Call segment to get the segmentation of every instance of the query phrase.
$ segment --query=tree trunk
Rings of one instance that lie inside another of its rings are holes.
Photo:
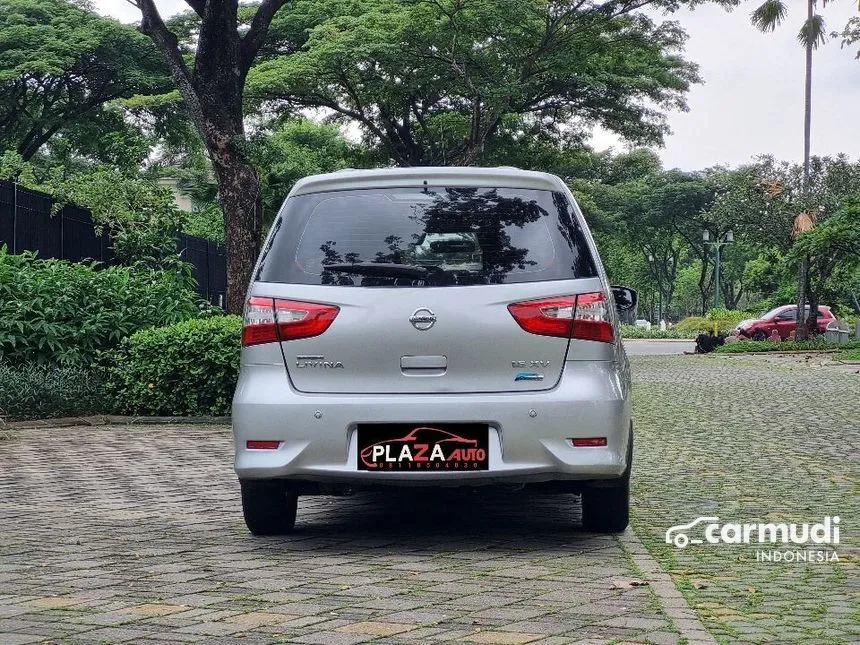
[[[708,309],[707,301],[710,294],[706,280],[708,272],[708,265],[703,256],[702,270],[701,268],[699,283],[698,283],[701,299],[701,316],[706,316]]]
[[[723,304],[726,309],[732,310],[737,309],[737,299],[735,295],[734,285],[730,279],[722,281],[722,288]]]
[[[806,289],[808,270],[808,257],[804,256],[798,266],[798,280],[797,319],[795,331],[795,340],[806,340]]]
[[[238,314],[243,311],[246,293],[259,250],[261,231],[262,207],[259,178],[255,169],[241,152],[221,149],[210,153],[217,177],[219,189],[219,197],[224,215],[227,256],[227,293],[226,308],[228,312]]]
[[[17,151],[23,161],[28,162],[37,154],[41,147],[51,139],[61,128],[63,124],[59,123],[51,126],[44,131],[34,128],[19,145]]]
[[[807,291],[810,308],[810,313],[807,326],[808,333],[811,336],[817,333],[817,324],[819,300],[818,296],[812,288],[811,284],[807,283]]]
[[[813,43],[806,43],[805,96],[804,129],[804,148],[803,189],[804,195],[808,194],[810,174],[811,122]],[[808,258],[804,257],[799,265],[798,274],[797,320],[794,337],[798,340],[805,340],[807,336],[806,332],[807,328],[805,323],[806,287],[808,280]],[[807,0],[808,15],[807,24],[811,25],[814,15],[814,0]]]
[[[185,0],[201,19],[193,70],[189,68],[176,35],[165,25],[153,0],[131,0],[142,12],[141,30],[149,36],[164,55],[174,81],[185,103],[185,109],[205,144],[217,178],[220,199],[225,220],[227,255],[227,312],[240,314],[244,307],[244,299],[258,251],[262,218],[259,176],[247,157],[243,118],[243,95],[246,76],[256,55],[264,41],[274,15],[286,4],[287,0],[260,0],[249,27],[240,29],[237,15],[239,4],[236,0]]]

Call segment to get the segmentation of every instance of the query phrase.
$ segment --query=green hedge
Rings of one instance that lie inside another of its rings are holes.
[[[837,353],[834,357],[835,360],[845,361],[856,362],[860,361],[860,346],[859,346],[852,349],[848,349],[844,351]]]
[[[103,405],[101,388],[102,382],[99,370],[75,366],[60,367],[38,364],[10,365],[0,362],[0,417],[6,421],[56,417],[83,416],[103,411]]]
[[[37,363],[71,365],[90,364],[99,351],[116,345],[120,339],[141,329],[173,323],[200,315],[201,302],[193,290],[193,280],[186,265],[176,271],[162,271],[118,266],[101,268],[97,265],[38,258],[31,251],[20,255],[9,254],[5,246],[0,246],[0,353],[5,361],[14,364]]]
[[[860,340],[853,340],[845,345],[838,345],[828,342],[823,339],[817,339],[806,341],[784,341],[780,342],[760,341],[740,341],[728,343],[715,349],[715,353],[780,352],[803,351],[816,351],[833,349],[848,350],[860,348]]]
[[[231,403],[238,376],[241,341],[241,318],[237,316],[219,316],[205,319],[190,320],[163,327],[139,331],[121,342],[119,347],[103,356],[106,373],[105,394],[110,407],[118,414],[147,415],[226,415],[230,413]]]
[[[693,316],[685,318],[673,326],[673,330],[690,334],[694,337],[699,333],[712,330],[716,322],[718,328],[718,332],[722,334],[730,334],[742,320],[754,318],[758,318],[758,313],[747,311],[720,309],[713,309],[705,316]]]
[[[621,325],[621,337],[627,339],[688,339],[695,338],[696,334],[691,332],[676,329],[675,327],[669,328],[664,331],[660,331],[658,327],[654,326],[649,330],[643,327],[632,325]]]

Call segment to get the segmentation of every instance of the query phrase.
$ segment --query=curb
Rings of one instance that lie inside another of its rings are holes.
[[[125,425],[231,425],[231,416],[208,416],[154,417],[103,415],[94,415],[96,416],[56,418],[7,422],[0,420],[0,430],[12,430],[90,426]]]
[[[631,526],[617,538],[623,548],[643,574],[651,589],[658,598],[666,615],[674,622],[683,639],[691,645],[717,645],[717,641],[703,624],[680,591],[676,587],[670,575],[663,570],[655,558],[650,554]]]

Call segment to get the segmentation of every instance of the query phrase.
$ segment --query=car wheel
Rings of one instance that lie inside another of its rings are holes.
[[[766,333],[762,330],[756,330],[753,335],[753,340],[758,341],[763,341],[767,340],[768,337]]]
[[[601,533],[614,533],[623,532],[627,527],[629,523],[630,489],[630,479],[633,456],[633,435],[631,426],[628,444],[627,459],[627,468],[624,474],[612,486],[589,488],[583,491],[581,498],[583,527],[586,531]]]
[[[612,533],[623,532],[629,524],[629,477],[623,485],[615,488],[593,488],[585,490],[582,494],[582,509],[583,527],[586,531],[601,533]]]
[[[246,525],[250,532],[255,536],[280,535],[290,533],[294,528],[296,517],[298,496],[290,487],[287,482],[280,480],[240,480],[243,512]]]

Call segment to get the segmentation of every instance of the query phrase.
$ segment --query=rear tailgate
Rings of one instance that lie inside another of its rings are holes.
[[[346,287],[316,288],[294,285],[257,284],[254,295],[305,301],[325,295],[325,304],[336,304],[340,310],[332,325],[320,336],[280,343],[292,385],[300,391],[319,393],[437,393],[533,391],[550,389],[557,384],[568,351],[569,339],[532,334],[521,329],[507,308],[510,303],[544,297],[589,292],[601,289],[597,278],[559,282],[483,287],[456,287],[405,289],[357,289]],[[573,341],[578,358],[609,359],[608,345],[591,341]]]
[[[335,320],[318,335],[280,342],[290,380],[297,390],[313,393],[435,393],[541,391],[556,386],[570,345],[577,359],[609,359],[612,345],[606,342],[569,340],[569,333],[556,327],[548,334],[522,324],[523,310],[508,310],[513,303],[604,292],[582,222],[565,193],[551,189],[455,186],[430,188],[425,183],[414,186],[333,190],[290,197],[276,222],[260,261],[252,296],[337,306]],[[572,317],[572,307],[547,307],[548,316]],[[283,314],[302,317],[300,309]],[[555,186],[549,179],[528,178]]]

